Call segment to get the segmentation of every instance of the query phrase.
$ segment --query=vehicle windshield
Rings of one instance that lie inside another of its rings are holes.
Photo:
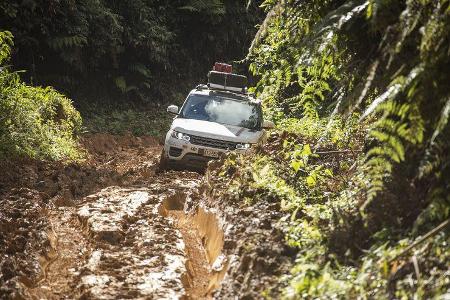
[[[254,103],[232,99],[216,95],[191,95],[186,101],[180,115],[183,118],[201,120],[242,127],[250,129],[256,129],[260,127],[261,113],[260,107]]]

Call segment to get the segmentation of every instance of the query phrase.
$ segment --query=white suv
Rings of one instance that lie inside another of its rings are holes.
[[[245,152],[255,145],[263,142],[266,138],[266,133],[264,129],[273,128],[273,122],[263,120],[261,102],[246,94],[214,89],[201,85],[190,92],[181,109],[174,105],[169,106],[167,111],[176,115],[166,137],[160,165],[161,169],[176,166],[189,167],[199,169],[204,168],[209,160],[218,158],[224,153],[230,151]]]

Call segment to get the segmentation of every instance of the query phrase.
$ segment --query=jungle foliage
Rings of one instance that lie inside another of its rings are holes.
[[[77,102],[102,103],[111,98],[113,102],[169,102],[176,96],[172,92],[186,92],[185,84],[191,87],[204,79],[206,72],[216,60],[229,61],[243,56],[255,32],[254,26],[260,19],[256,3],[224,0],[207,1],[191,0],[134,0],[130,1],[66,0],[14,0],[0,2],[0,28],[11,31],[15,37],[15,50],[12,61],[15,69],[28,71],[21,76],[31,83],[51,85],[65,92]]]
[[[356,299],[424,299],[437,298],[450,292],[449,272],[450,260],[449,241],[450,191],[450,126],[448,122],[450,110],[450,0],[399,1],[357,0],[352,1],[332,0],[322,1],[266,0],[262,5],[268,14],[256,35],[245,61],[250,62],[250,70],[260,79],[254,90],[265,103],[266,114],[277,123],[279,132],[273,143],[250,158],[232,157],[226,161],[221,174],[231,182],[229,192],[247,204],[263,197],[279,201],[287,216],[279,222],[286,234],[286,242],[298,251],[295,266],[289,276],[279,279],[289,281],[289,287],[282,292],[286,298]],[[440,224],[438,229],[421,241],[424,235]]]
[[[15,46],[11,54],[11,70],[17,70],[22,80],[32,85],[52,86],[68,95],[83,116],[85,130],[92,132],[108,132],[114,134],[132,133],[138,135],[162,135],[171,118],[165,113],[160,105],[169,102],[178,104],[184,100],[187,91],[206,79],[207,72],[215,61],[231,61],[244,55],[256,31],[255,26],[263,17],[263,13],[258,7],[258,2],[221,0],[209,1],[187,0],[172,1],[162,0],[106,1],[88,0],[76,1],[70,0],[16,0],[12,1],[0,1],[0,29],[9,30],[14,36]]]
[[[76,135],[81,131],[81,118],[79,113],[72,105],[71,101],[50,87],[44,88],[30,86],[21,81],[18,73],[11,71],[8,62],[13,42],[12,34],[7,31],[0,31],[0,159],[16,157],[27,157],[44,160],[52,160],[75,159],[81,157],[76,140]]]

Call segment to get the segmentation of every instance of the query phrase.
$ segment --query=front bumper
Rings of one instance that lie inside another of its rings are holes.
[[[205,146],[194,145],[188,141],[178,139],[168,135],[165,142],[164,148],[164,152],[166,156],[171,164],[177,164],[190,167],[205,167],[210,160],[217,159],[224,155],[226,153],[230,151],[235,151],[240,153],[244,153],[249,150],[227,150]],[[218,153],[218,157],[213,157],[204,154],[209,150]]]

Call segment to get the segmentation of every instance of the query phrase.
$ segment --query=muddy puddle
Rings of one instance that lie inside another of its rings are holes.
[[[215,214],[200,207],[193,211],[186,210],[187,192],[167,189],[161,195],[161,184],[156,183],[144,188],[124,188],[116,186],[106,188],[95,194],[85,197],[81,205],[73,208],[70,225],[73,234],[67,235],[65,225],[54,226],[55,238],[53,256],[44,262],[54,267],[45,267],[46,277],[41,286],[29,291],[38,298],[44,295],[48,298],[59,295],[79,297],[86,299],[139,298],[144,299],[210,299],[213,292],[219,286],[227,267],[225,258],[221,255],[223,243],[223,232]],[[68,242],[69,235],[80,243],[60,245]],[[65,273],[63,278],[57,278]]]
[[[184,278],[184,285],[186,289],[186,296],[193,299],[211,299],[213,293],[219,286],[226,272],[228,264],[222,253],[223,243],[224,238],[223,227],[215,213],[202,206],[197,206],[192,210],[188,210],[188,201],[192,201],[189,196],[183,193],[177,193],[164,199],[159,208],[161,215],[173,220],[177,229],[181,232],[185,245],[185,252],[187,260],[185,264],[186,272]]]
[[[77,214],[84,232],[88,236],[95,249],[80,272],[80,280],[78,288],[84,297],[97,299],[153,297],[161,299],[175,299],[184,293],[181,277],[184,272],[184,244],[181,236],[173,227],[170,221],[159,214],[157,208],[159,197],[154,195],[152,189],[145,188],[133,189],[126,189],[118,187],[110,187],[93,196],[89,197],[89,202],[78,209]]]

